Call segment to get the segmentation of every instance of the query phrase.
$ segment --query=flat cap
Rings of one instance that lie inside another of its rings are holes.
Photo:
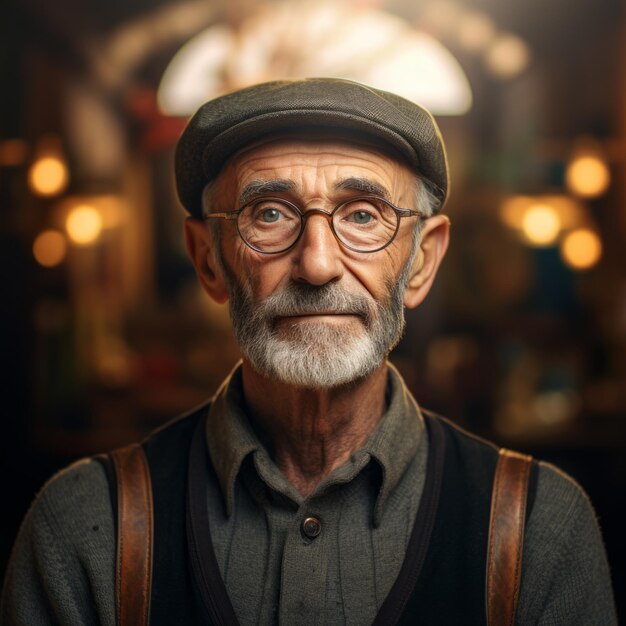
[[[177,145],[175,161],[176,184],[180,200],[192,216],[202,216],[202,192],[205,186],[217,176],[229,157],[241,148],[265,135],[282,131],[291,133],[312,128],[339,129],[358,133],[381,140],[392,147],[403,156],[410,167],[430,183],[442,206],[447,196],[448,184],[448,172],[444,144],[433,116],[424,108],[397,95],[347,80],[331,78],[313,78],[293,81],[277,81],[259,84],[218,97],[203,104],[190,120]]]

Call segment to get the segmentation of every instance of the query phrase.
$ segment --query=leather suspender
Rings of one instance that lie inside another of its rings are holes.
[[[147,626],[149,622],[153,547],[153,505],[149,468],[142,445],[134,444],[112,452],[110,456],[115,469],[117,488],[117,556],[115,594],[118,626]],[[495,473],[492,496],[487,560],[486,605],[488,626],[513,626],[519,594],[527,494],[532,457],[501,448]]]
[[[491,506],[487,567],[487,626],[513,626],[519,594],[527,495],[532,457],[501,448],[494,478]]]
[[[117,493],[117,550],[115,587],[117,622],[117,626],[147,626],[149,622],[152,570],[153,540],[153,503],[149,467],[142,446],[138,444],[133,444],[112,452],[110,456],[116,473]]]

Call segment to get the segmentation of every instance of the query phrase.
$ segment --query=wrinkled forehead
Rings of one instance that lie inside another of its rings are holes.
[[[234,192],[233,186],[241,185],[246,176],[255,176],[255,170],[296,167],[314,154],[318,156],[317,163],[322,166],[329,165],[338,171],[353,167],[358,169],[359,163],[369,165],[369,169],[390,180],[399,179],[412,185],[416,175],[400,154],[391,146],[376,138],[353,132],[332,130],[320,128],[303,131],[283,132],[261,137],[241,148],[227,160],[216,180],[216,186],[224,191],[224,185]]]

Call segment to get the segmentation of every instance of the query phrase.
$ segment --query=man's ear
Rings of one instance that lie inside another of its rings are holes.
[[[444,257],[448,247],[450,230],[450,219],[444,215],[436,215],[426,220],[423,225],[420,236],[420,245],[413,263],[411,274],[404,296],[404,305],[408,308],[415,308],[423,301],[430,290],[439,267]]]
[[[185,219],[184,229],[186,249],[195,268],[198,278],[204,289],[217,303],[225,303],[228,299],[228,294],[221,270],[216,262],[215,256],[218,252],[214,248],[213,236],[204,222],[198,219],[189,217]]]

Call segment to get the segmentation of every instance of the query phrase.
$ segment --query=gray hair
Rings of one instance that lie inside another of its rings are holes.
[[[432,217],[439,208],[441,204],[441,200],[435,192],[433,184],[428,180],[418,175],[415,178],[415,209],[421,212],[425,218]]]

